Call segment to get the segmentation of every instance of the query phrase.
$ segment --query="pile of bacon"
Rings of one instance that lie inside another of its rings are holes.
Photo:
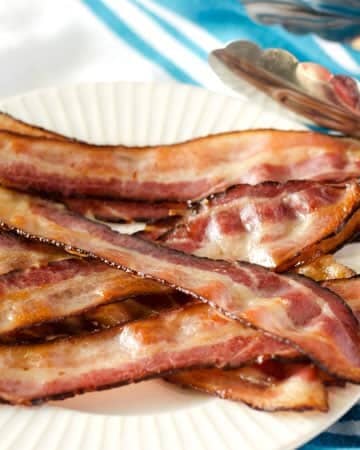
[[[143,148],[95,146],[75,141],[0,115],[0,400],[14,404],[35,404],[93,390],[104,389],[154,377],[267,410],[328,410],[328,386],[345,386],[345,382],[360,383],[360,281],[351,270],[337,263],[331,254],[358,235],[360,223],[360,141],[307,132],[262,130],[222,134],[175,145]],[[99,222],[147,221],[146,229],[129,236]]]

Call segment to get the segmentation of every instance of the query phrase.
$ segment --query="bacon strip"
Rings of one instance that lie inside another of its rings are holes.
[[[360,165],[359,144],[355,139],[337,138],[309,132],[268,130],[251,130],[217,135],[168,146],[137,148],[98,146],[46,138],[26,136],[0,130],[0,178],[1,184],[20,189],[52,193],[64,196],[95,196],[126,199],[185,201],[203,198],[214,192],[220,192],[235,184],[243,183],[256,184],[266,181],[285,181],[291,179],[309,179],[325,181],[340,181],[360,176]]]
[[[166,294],[162,293],[150,295],[146,294],[132,298],[119,302],[101,305],[84,312],[80,315],[68,316],[60,320],[56,316],[52,322],[38,323],[28,328],[22,329],[0,336],[0,343],[8,344],[31,343],[48,341],[64,337],[74,336],[89,333],[93,333],[100,330],[117,326],[139,319],[143,319],[169,309],[173,309],[190,302],[187,296],[172,292],[171,294]],[[292,357],[297,357],[293,350],[289,348],[289,355]]]
[[[72,315],[77,314],[99,305],[143,294],[165,294],[170,290],[155,282],[119,271],[97,261],[86,261],[79,259],[66,259],[68,260],[57,261],[42,267],[13,272],[0,276],[0,335],[9,333],[44,322],[57,320]]]
[[[360,352],[357,320],[339,297],[308,279],[294,275],[279,275],[257,266],[244,263],[231,264],[226,262],[200,258],[178,252],[135,237],[115,232],[107,227],[71,213],[62,206],[46,200],[0,188],[0,218],[2,226],[10,228],[27,237],[63,246],[66,250],[75,251],[90,256],[94,256],[115,267],[157,280],[193,296],[216,307],[233,318],[264,330],[294,345],[330,372],[349,381],[360,382]]]
[[[173,202],[145,202],[125,200],[93,199],[95,198],[64,198],[63,201],[68,208],[87,217],[109,222],[130,222],[134,221],[149,222],[169,217],[180,216],[184,214],[188,208],[187,203]]]
[[[142,221],[146,222],[156,220],[170,216],[174,216],[182,214],[186,211],[187,207],[186,203],[166,202],[143,202],[87,198],[65,198],[64,201],[68,208],[88,217],[110,222],[123,222]],[[0,130],[6,131],[27,136],[51,138],[58,140],[71,141],[69,138],[42,128],[25,123],[5,113],[0,113]]]
[[[161,376],[170,371],[180,369],[200,366],[235,367],[255,358],[260,354],[272,355],[275,350],[278,355],[281,344],[277,341],[220,315],[207,305],[200,304],[184,307],[181,312],[171,311],[156,317],[84,336],[57,340],[48,343],[17,346],[0,346],[0,399],[15,404],[28,404],[55,398],[60,398],[92,390],[105,388],[137,381],[155,376]],[[284,353],[288,354],[288,348],[284,345]]]
[[[257,186],[239,185],[202,202],[197,213],[189,213],[170,231],[159,239],[167,246],[189,253],[214,259],[218,259],[247,261],[282,271],[301,263],[309,262],[320,254],[331,252],[351,237],[360,221],[360,187],[354,182],[344,185],[336,185],[311,182],[291,182],[284,184],[265,183]]]
[[[174,215],[172,211],[179,211],[186,207],[186,205],[166,202],[150,204],[144,202],[118,201],[103,199],[77,198],[64,199],[64,203],[71,209],[89,217],[111,222],[136,221],[145,221],[156,220],[170,215]],[[28,136],[50,138],[66,141],[71,141],[66,137],[50,131],[21,121],[5,113],[0,112],[0,130]]]
[[[318,375],[317,370],[313,365],[301,363],[286,363],[274,361],[269,361],[265,364],[257,364],[233,370],[207,369],[197,369],[179,372],[165,378],[170,382],[184,387],[188,387],[226,399],[243,402],[253,408],[268,411],[276,411],[287,410],[298,411],[311,410],[328,411],[328,401],[326,388]],[[275,375],[273,370],[268,370],[269,362],[272,369],[276,368]]]

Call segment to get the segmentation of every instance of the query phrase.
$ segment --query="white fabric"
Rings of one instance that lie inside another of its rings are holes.
[[[0,99],[30,90],[45,87],[76,83],[84,81],[99,81],[128,80],[145,81],[156,80],[160,81],[172,79],[164,71],[141,56],[115,35],[80,2],[75,0],[0,0]]]

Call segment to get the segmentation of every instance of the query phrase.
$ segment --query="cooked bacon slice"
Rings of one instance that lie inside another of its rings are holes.
[[[131,275],[112,268],[98,261],[87,261],[79,259],[67,259],[36,268],[13,272],[0,276],[0,335],[6,334],[44,322],[58,320],[67,316],[77,314],[99,305],[141,294],[165,294],[169,289],[153,281]]]
[[[360,175],[359,142],[353,139],[337,138],[311,132],[268,130],[252,130],[216,135],[168,146],[137,148],[98,146],[75,142],[21,135],[0,130],[0,180],[2,184],[22,190],[32,190],[67,196],[94,196],[125,199],[179,201],[200,199],[212,193],[223,191],[230,186],[241,183],[257,184],[266,181],[285,181],[291,179],[308,179],[326,181],[343,181]]]
[[[296,270],[297,273],[308,277],[316,281],[331,280],[351,278],[356,274],[353,270],[346,266],[336,261],[335,257],[332,255],[323,255],[316,259],[310,263],[299,267]],[[341,297],[346,301],[347,301],[346,295],[345,297],[340,294]]]
[[[52,261],[69,258],[69,255],[59,249],[57,249],[52,246],[29,241],[7,232],[0,232],[0,275],[4,274],[8,272],[33,266],[39,266]]]
[[[170,216],[183,214],[187,208],[186,203],[166,202],[141,202],[116,200],[85,198],[67,198],[63,201],[69,208],[91,218],[111,222],[151,221]],[[50,131],[23,122],[5,113],[0,113],[0,130],[11,132],[32,137],[38,137],[53,138],[60,140],[69,141],[69,138]]]
[[[0,225],[12,229],[26,237],[62,246],[68,251],[74,251],[95,257],[122,270],[157,280],[210,304],[233,318],[266,331],[300,349],[312,359],[332,373],[349,381],[360,382],[360,356],[358,322],[349,309],[337,295],[321,287],[311,280],[297,275],[279,275],[258,266],[245,263],[231,263],[195,257],[128,235],[118,233],[105,226],[69,212],[62,205],[0,187]]]
[[[129,299],[122,302],[102,305],[96,308],[82,314],[63,318],[62,320],[48,323],[41,323],[37,325],[0,336],[0,342],[4,344],[13,344],[39,342],[49,341],[63,337],[75,336],[77,335],[94,332],[100,329],[110,328],[112,326],[120,325],[135,320],[145,318],[153,314],[153,309],[149,307],[145,304],[133,299]]]
[[[109,222],[130,222],[134,221],[149,222],[169,217],[178,216],[182,215],[187,211],[188,207],[186,203],[174,202],[146,202],[123,200],[96,199],[88,197],[86,198],[64,198],[63,201],[68,208],[87,217]]]
[[[268,361],[264,364],[257,364],[233,370],[209,369],[197,369],[181,371],[165,378],[172,383],[202,391],[226,399],[243,402],[256,409],[269,411],[292,410],[298,411],[311,410],[328,411],[328,404],[327,391],[318,374],[318,370],[313,365],[304,363],[288,363],[273,361]]]
[[[189,298],[183,294],[173,292],[169,294],[162,293],[150,295],[146,294],[132,298],[119,302],[101,305],[84,312],[81,315],[69,316],[62,319],[56,318],[51,322],[37,324],[29,328],[22,329],[0,336],[0,343],[13,344],[50,341],[61,337],[74,336],[87,333],[92,333],[104,329],[120,325],[136,320],[145,318],[159,313],[159,312],[174,308],[189,303]],[[289,347],[289,353],[290,357],[298,358],[297,354]]]
[[[186,203],[166,202],[143,202],[87,198],[67,198],[63,201],[70,209],[88,217],[110,222],[152,221],[171,216],[175,216],[184,213],[187,208]],[[23,122],[5,113],[0,113],[0,130],[11,132],[32,137],[38,137],[53,138],[60,140],[69,141],[69,138],[47,130]]]
[[[257,186],[239,185],[200,203],[199,211],[195,214],[190,212],[170,231],[160,239],[166,246],[189,253],[214,259],[218,259],[247,261],[282,271],[297,264],[310,261],[320,254],[332,251],[351,237],[360,221],[360,187],[354,182],[348,184],[336,185],[313,182],[290,182],[285,184],[266,183]]]
[[[203,304],[186,306],[181,310],[166,312],[157,317],[139,321],[93,334],[66,339],[60,339],[47,343],[16,346],[0,346],[0,399],[15,404],[25,404],[36,403],[53,398],[63,398],[67,396],[129,383],[156,376],[161,376],[170,371],[198,366],[235,367],[255,358],[260,354],[271,355],[275,352],[281,355],[281,343],[250,328],[245,327],[236,321],[227,319],[208,306]],[[284,354],[288,354],[288,347],[284,345]]]

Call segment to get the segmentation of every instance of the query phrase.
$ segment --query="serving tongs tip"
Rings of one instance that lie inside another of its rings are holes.
[[[242,94],[251,85],[302,118],[307,123],[314,124],[349,136],[360,137],[360,82],[346,75],[335,75],[321,65],[310,62],[299,62],[296,57],[287,51],[278,48],[263,50],[255,44],[249,41],[235,41],[223,48],[212,51],[209,56],[209,62],[212,68],[224,83]]]

